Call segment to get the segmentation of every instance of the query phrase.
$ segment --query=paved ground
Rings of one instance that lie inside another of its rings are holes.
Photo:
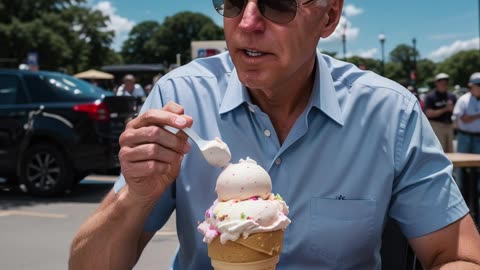
[[[51,199],[45,199],[33,198],[19,191],[4,186],[0,188],[0,269],[5,270],[62,270],[67,269],[67,265],[70,243],[75,233],[83,222],[96,208],[103,197],[112,186],[115,177],[95,176],[88,176],[71,194]],[[178,244],[174,223],[174,218],[171,218],[164,228],[155,236],[147,247],[140,261],[135,269],[142,270],[153,269],[158,270],[167,269]]]

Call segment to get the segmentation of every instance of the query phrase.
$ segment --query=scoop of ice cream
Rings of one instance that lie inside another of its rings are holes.
[[[282,199],[278,196],[271,194],[266,200],[255,197],[243,201],[231,200],[224,202],[216,200],[212,206],[205,212],[205,221],[198,226],[198,230],[204,235],[204,242],[210,243],[215,237],[220,236],[220,242],[233,241],[237,240],[240,236],[247,237],[251,234],[255,233],[276,231],[285,229],[291,222],[286,215],[288,214],[288,207]]]
[[[204,147],[200,149],[207,162],[213,166],[224,167],[228,165],[231,158],[231,154],[227,144],[223,142],[220,138],[216,137],[215,139],[208,142]]]
[[[237,164],[229,164],[220,175],[217,180],[216,190],[218,198],[206,212],[204,221],[198,225],[198,229],[203,235],[204,242],[209,243],[218,236],[220,237],[220,242],[224,244],[228,241],[236,241],[241,235],[245,238],[254,233],[271,232],[285,229],[291,222],[287,216],[288,212],[288,207],[279,195],[275,196],[271,193],[272,187],[271,179],[267,172],[252,159],[248,158],[245,160],[241,159]]]
[[[218,177],[216,187],[216,192],[220,201],[226,201],[234,199],[239,200],[243,200],[254,197],[259,197],[263,199],[267,199],[270,196],[272,188],[271,179],[267,172],[253,160],[249,158],[245,160],[241,159],[237,164],[229,164]]]

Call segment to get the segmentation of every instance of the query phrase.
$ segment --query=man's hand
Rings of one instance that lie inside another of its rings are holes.
[[[470,123],[476,120],[480,119],[480,114],[467,115],[465,114],[459,118],[463,121],[462,122],[466,123]]]
[[[170,101],[162,110],[150,110],[129,122],[125,130],[120,137],[120,150],[119,157],[123,174],[127,184],[128,196],[135,200],[140,200],[146,202],[153,202],[157,200],[168,186],[171,185],[178,175],[182,159],[185,153],[189,151],[190,146],[187,140],[187,136],[181,131],[174,135],[161,127],[168,125],[179,129],[192,126],[192,120],[190,116],[183,115],[184,111],[183,107]]]
[[[450,100],[448,100],[447,103],[446,108],[447,112],[453,112],[454,106],[453,102]]]

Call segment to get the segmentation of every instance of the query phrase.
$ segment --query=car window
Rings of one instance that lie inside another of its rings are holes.
[[[86,82],[67,75],[57,74],[32,74],[24,76],[28,89],[29,93],[33,102],[58,102],[81,101],[83,100],[88,101],[102,98],[102,96],[108,96],[113,94]]]
[[[19,78],[16,76],[12,75],[0,74],[0,105],[10,105],[22,103],[25,103],[26,100],[21,86]]]

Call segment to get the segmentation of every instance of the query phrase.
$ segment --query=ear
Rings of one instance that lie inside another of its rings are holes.
[[[324,30],[322,34],[322,38],[325,38],[331,35],[335,30],[340,20],[342,13],[343,6],[344,0],[330,0],[330,5],[328,13],[328,21],[325,26]]]

